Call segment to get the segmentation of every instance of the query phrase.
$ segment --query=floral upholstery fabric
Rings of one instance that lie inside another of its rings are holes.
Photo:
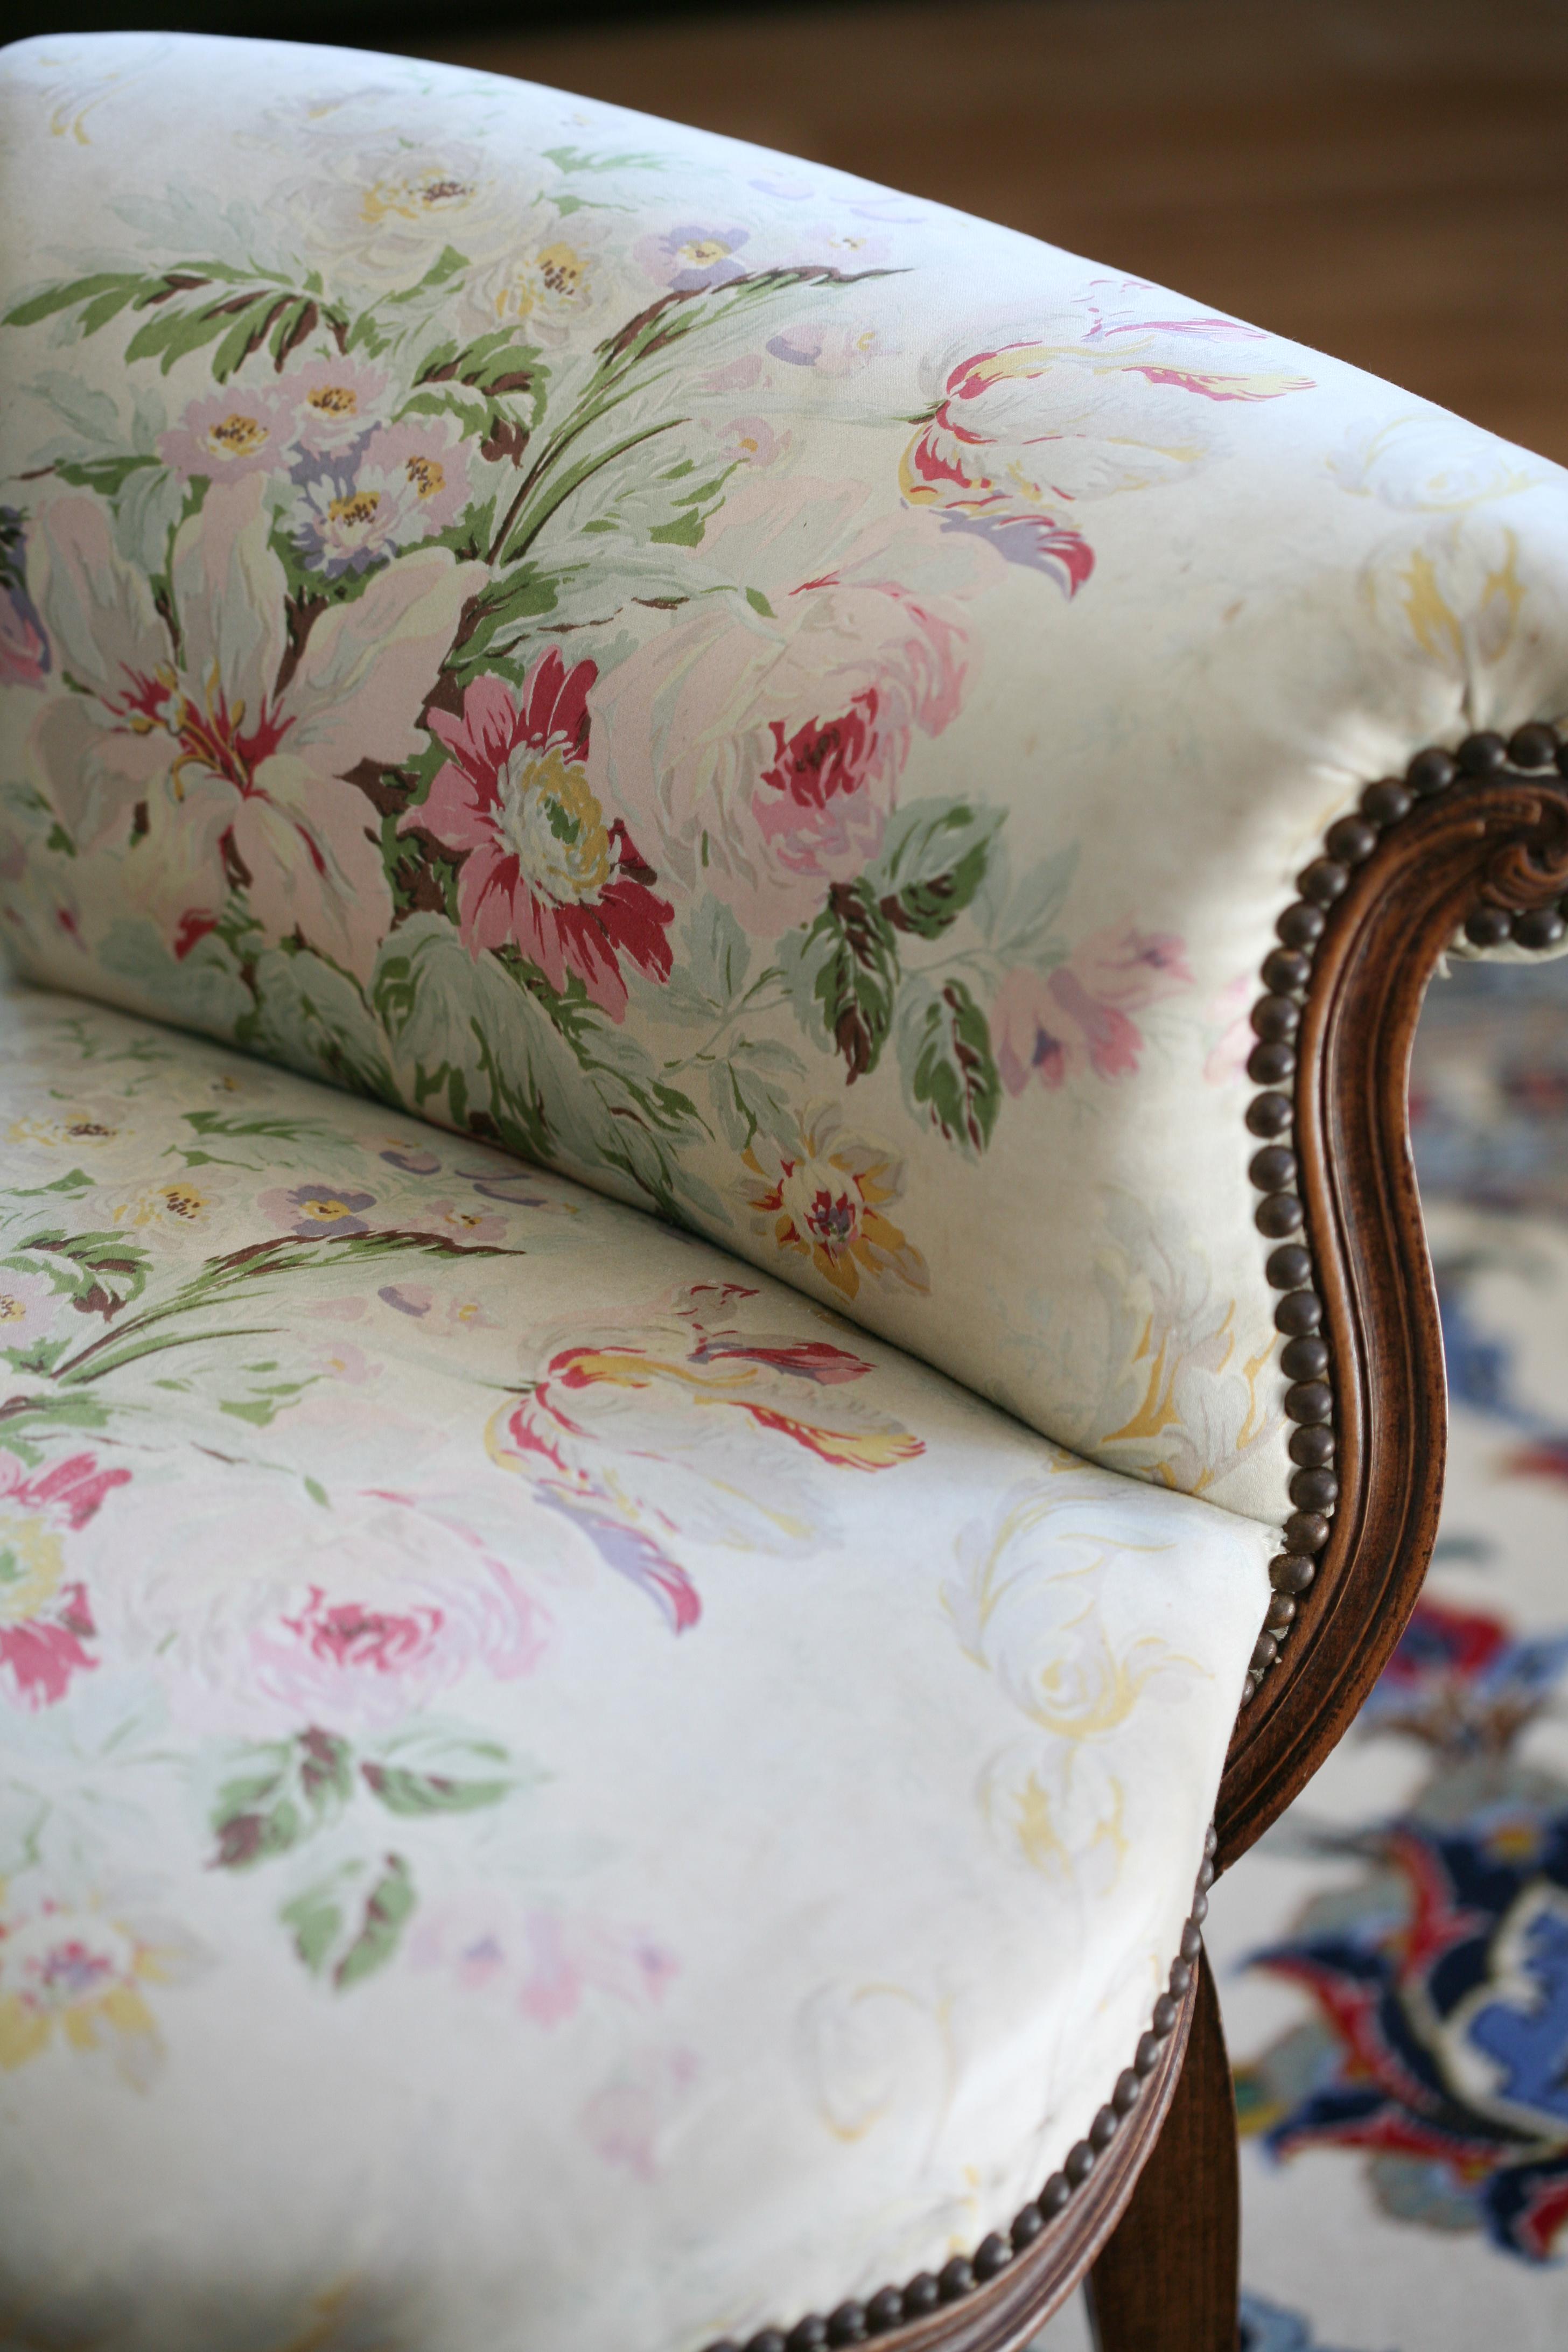
[[[333,1089],[83,1002],[25,991],[0,1003],[0,2326],[7,2345],[155,2352],[681,2352],[937,2263],[1007,2219],[1086,2127],[1142,2032],[1177,1940],[1266,1590],[1267,1530],[1237,1515],[1088,1465],[778,1280],[594,1192]]]
[[[662,1212],[934,1363],[1096,1461],[1270,1518],[1281,1512],[1288,1465],[1240,1108],[1247,1012],[1274,919],[1327,822],[1421,742],[1568,709],[1568,502],[1560,471],[1348,368],[1083,260],[820,168],[486,75],[349,53],[138,35],[20,43],[0,62],[0,912],[25,970],[354,1085]]]

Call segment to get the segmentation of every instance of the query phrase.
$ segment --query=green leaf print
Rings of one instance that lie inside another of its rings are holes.
[[[315,1727],[286,1739],[252,1745],[238,1753],[234,1772],[220,1787],[211,1811],[210,1825],[217,1841],[212,1866],[243,1870],[289,1852],[337,1818],[353,1793],[353,1750],[345,1740]]]
[[[153,1265],[146,1249],[120,1233],[71,1234],[57,1229],[29,1235],[18,1244],[20,1250],[44,1258],[51,1267],[69,1274],[73,1305],[82,1313],[101,1316],[107,1322],[143,1294]]]
[[[927,801],[908,805],[890,818],[877,861],[862,879],[867,891],[877,898],[881,911],[895,929],[928,940],[938,939],[972,903],[985,878],[991,845],[1003,819],[1003,812],[974,812],[966,803]]]
[[[385,1965],[395,1954],[405,1925],[416,1907],[417,1897],[409,1864],[402,1855],[389,1852],[379,1865],[358,1861],[346,1862],[281,1907],[279,1918],[291,1931],[297,1954],[312,1975],[328,1977],[337,1990],[348,1990]]]
[[[416,1817],[469,1811],[503,1801],[515,1785],[510,1778],[461,1780],[439,1774],[419,1772],[395,1766],[367,1761],[360,1767],[365,1785],[374,1799],[394,1814]]]
[[[939,982],[921,977],[911,983],[900,1007],[899,1054],[906,1097],[912,1108],[923,1110],[945,1139],[977,1155],[987,1148],[1001,1105],[1003,1088],[993,1055],[987,1020],[965,984],[956,978]]]
[[[781,959],[796,1017],[814,1040],[843,1056],[849,1083],[875,1068],[889,1031],[900,975],[898,944],[891,924],[862,881],[833,884],[824,911],[785,942]]]

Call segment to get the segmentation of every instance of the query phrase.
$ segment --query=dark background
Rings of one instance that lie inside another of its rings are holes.
[[[1560,459],[1568,454],[1568,0],[840,0],[808,7],[765,0],[738,5],[552,0],[10,0],[5,26],[16,33],[153,22],[409,50],[543,81],[803,154],[1000,220],[1339,354]]]

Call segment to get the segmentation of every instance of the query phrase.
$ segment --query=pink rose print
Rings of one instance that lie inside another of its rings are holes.
[[[125,1574],[98,1580],[99,1630],[105,1647],[121,1663],[143,1664],[162,1681],[182,1722],[231,1733],[239,1725],[289,1730],[310,1722],[334,1735],[401,1722],[475,1674],[488,1681],[515,1680],[534,1672],[551,1637],[549,1612],[512,1567],[437,1497],[372,1489],[354,1494],[353,1514],[340,1517],[277,1491],[252,1488],[186,1526],[153,1526],[151,1502],[144,1541],[126,1548]],[[531,1559],[548,1559],[555,1528],[542,1517]],[[265,1554],[253,1549],[258,1511],[266,1521]],[[243,1555],[252,1565],[237,1577],[232,1563]]]
[[[620,819],[609,824],[586,778],[591,720],[587,698],[598,675],[592,661],[568,671],[553,648],[540,658],[519,693],[491,676],[468,688],[459,717],[432,709],[428,723],[448,753],[425,804],[407,813],[398,829],[423,831],[464,858],[458,890],[460,933],[472,956],[514,945],[560,991],[575,976],[592,1001],[619,1022],[627,1001],[623,961],[662,982],[672,970],[668,930],[674,909],[650,887],[656,880]]]
[[[673,1955],[647,1932],[537,1907],[519,1913],[502,1899],[474,1898],[465,1905],[451,1905],[424,1919],[410,1942],[410,1958],[416,1967],[447,1969],[467,1990],[504,2000],[531,2022],[549,2031],[576,2016],[590,1993],[603,1994],[631,2007],[656,2007],[679,1966]]]
[[[63,1538],[91,1520],[112,1488],[130,1483],[127,1470],[101,1468],[93,1456],[84,1452],[29,1477],[12,1455],[0,1454],[0,1685],[15,1702],[34,1708],[63,1699],[75,1675],[97,1664],[86,1645],[96,1637],[96,1625],[83,1582],[68,1580]]]
[[[662,235],[644,237],[633,247],[637,260],[653,281],[676,292],[693,292],[723,284],[742,276],[743,266],[734,256],[749,240],[749,232],[735,226],[720,227],[681,223]]]
[[[937,736],[958,714],[965,678],[964,638],[948,607],[908,586],[885,533],[848,523],[853,490],[796,478],[784,490],[753,478],[730,499],[713,539],[718,563],[732,557],[737,578],[765,576],[832,532],[842,552],[811,577],[767,592],[767,608],[742,622],[715,598],[649,641],[606,681],[605,790],[641,829],[646,817],[660,826],[664,865],[690,887],[713,888],[757,936],[770,940],[819,910],[833,882],[854,880],[878,852],[915,735]]]
[[[1025,968],[1008,973],[998,993],[992,1020],[999,1072],[1010,1094],[1020,1095],[1033,1076],[1050,1089],[1089,1072],[1110,1080],[1135,1073],[1144,1040],[1130,1013],[1192,982],[1182,940],[1169,934],[1142,933],[1130,925],[1086,940],[1069,961],[1047,977]]]
[[[622,2167],[639,2179],[652,2181],[659,2170],[662,2140],[696,2084],[700,2069],[696,2053],[683,2048],[644,2053],[626,2062],[585,2104],[580,2116],[581,2126],[591,2146],[606,2164]]]

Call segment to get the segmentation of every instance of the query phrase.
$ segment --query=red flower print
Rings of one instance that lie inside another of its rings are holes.
[[[672,907],[650,887],[657,877],[641,857],[620,819],[609,824],[586,779],[590,695],[598,672],[590,660],[567,670],[553,648],[539,660],[519,693],[489,676],[468,688],[459,716],[432,710],[428,723],[448,754],[424,804],[403,818],[401,831],[417,828],[464,857],[458,890],[460,930],[471,955],[513,944],[560,990],[574,972],[594,1002],[618,1022],[627,1003],[623,959],[660,982],[669,977]]]
[[[100,1468],[90,1454],[70,1456],[30,1478],[12,1457],[0,1456],[0,1686],[23,1704],[35,1708],[64,1698],[73,1675],[96,1664],[87,1646],[98,1632],[84,1583],[67,1580],[63,1536],[80,1529],[92,1518],[110,1491],[130,1481],[127,1470]]]

